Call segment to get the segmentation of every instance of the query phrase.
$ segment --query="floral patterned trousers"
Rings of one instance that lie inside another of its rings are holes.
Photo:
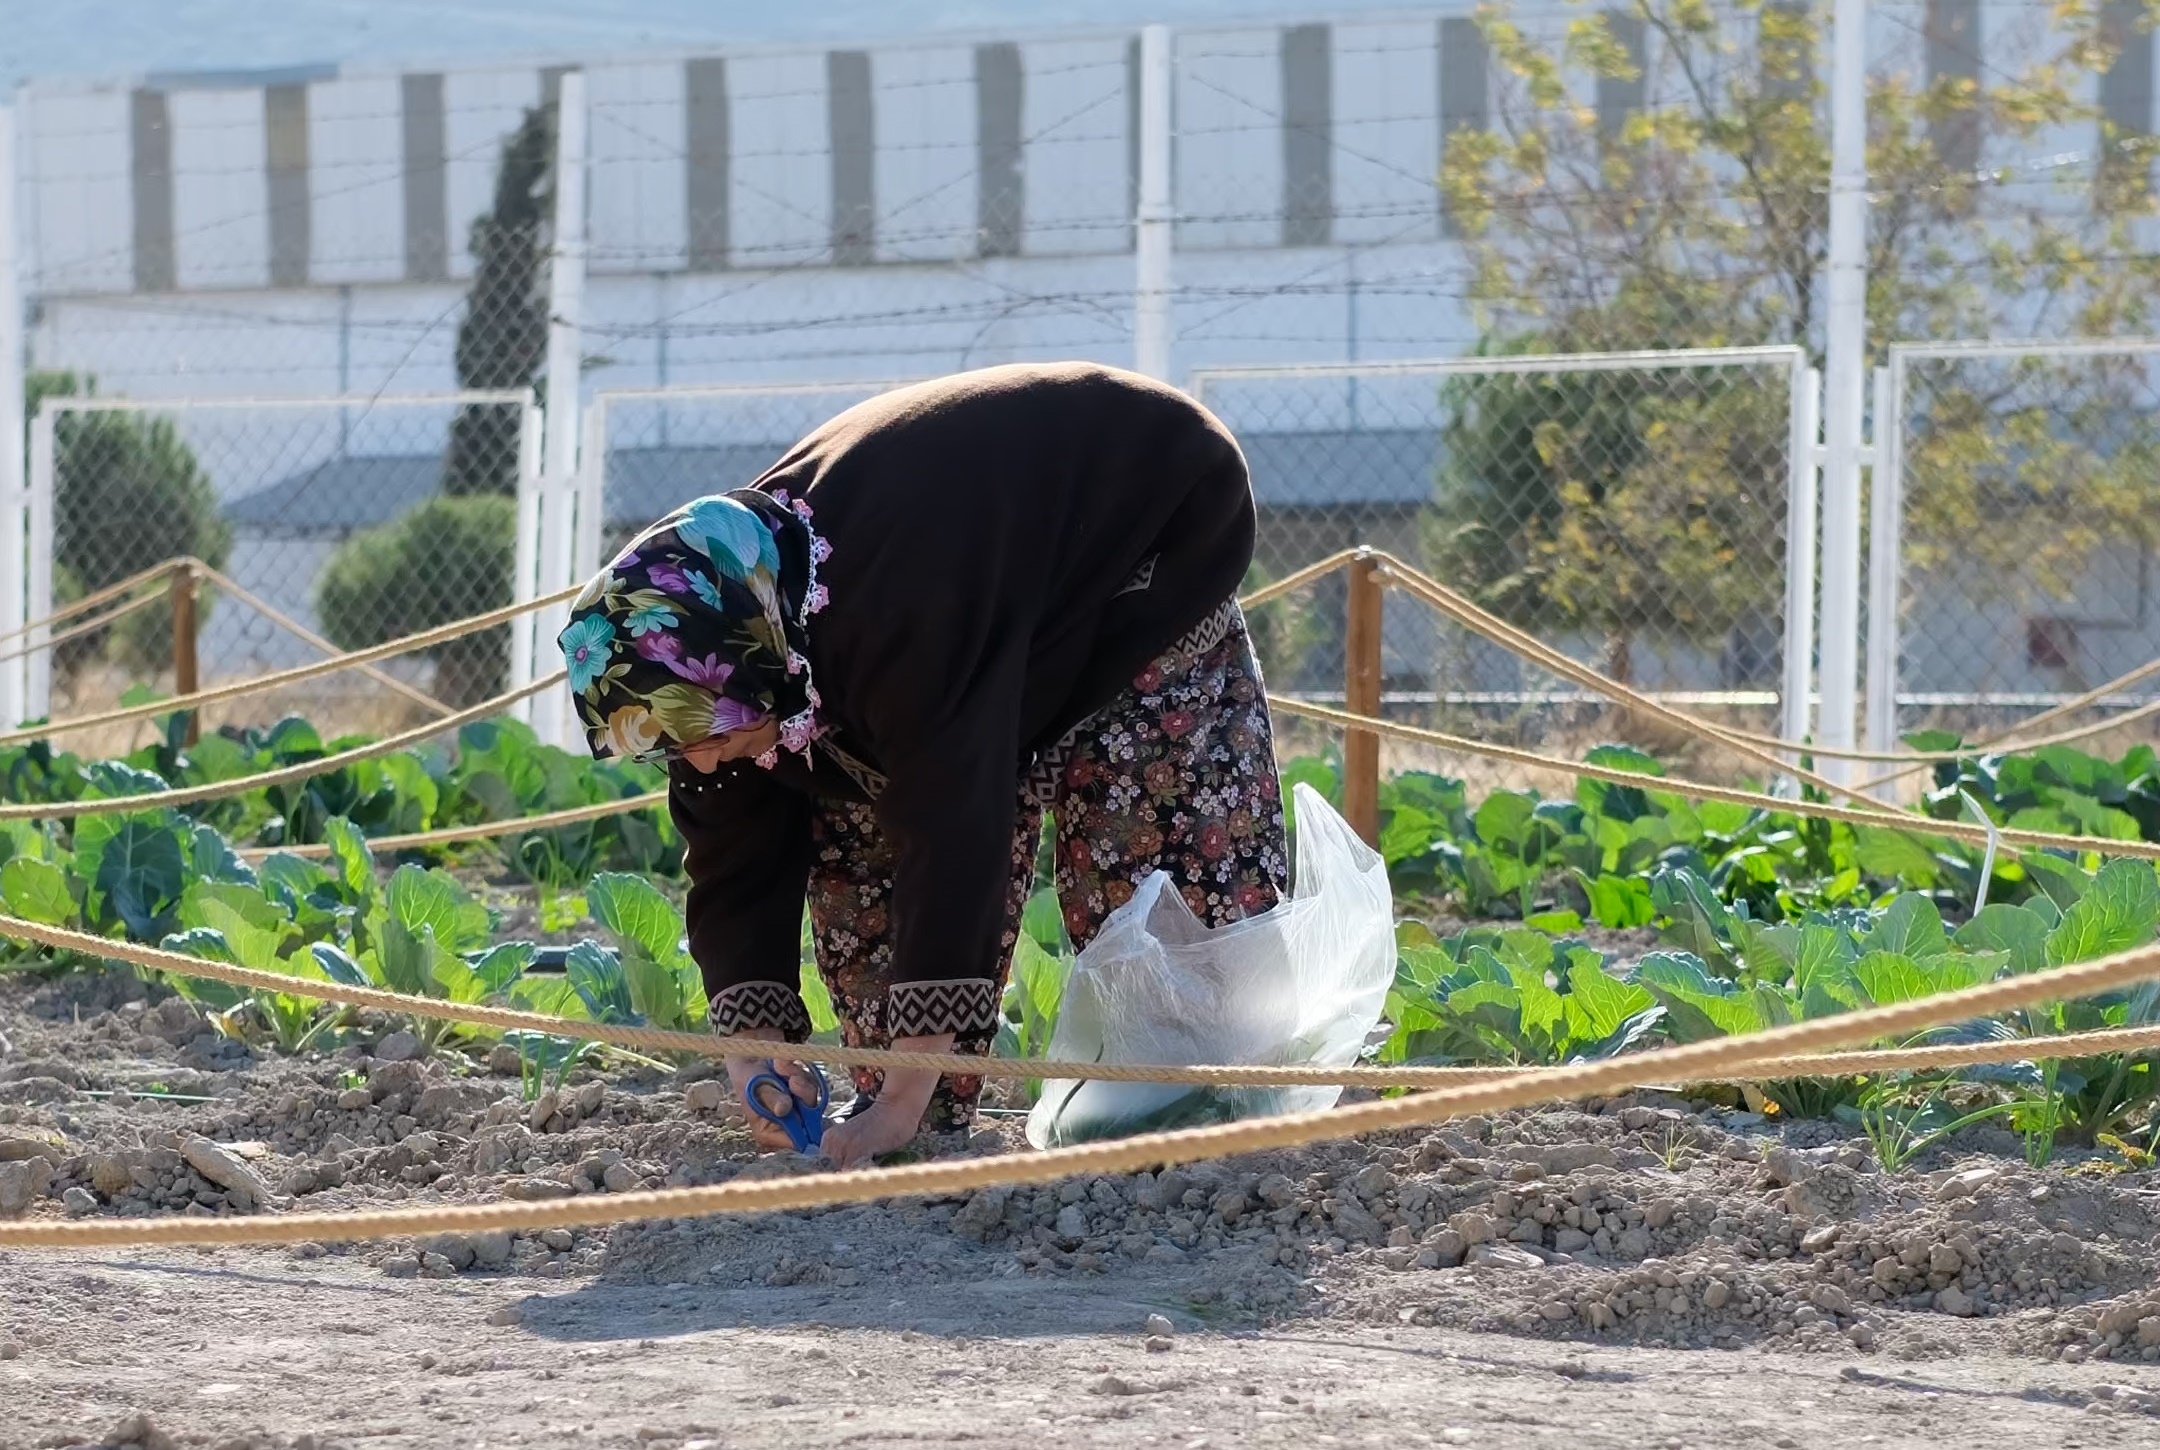
[[[1129,687],[1033,761],[1021,780],[997,992],[1001,992],[1034,874],[1045,810],[1055,818],[1056,885],[1066,926],[1076,948],[1091,942],[1108,916],[1154,870],[1168,871],[1197,917],[1215,927],[1270,908],[1285,888],[1287,864],[1278,777],[1263,684],[1239,608],[1228,602],[1145,668]],[[887,1047],[893,852],[867,804],[830,801],[812,814],[816,857],[807,891],[815,956],[849,1045]],[[946,1131],[971,1126],[983,1080],[972,1076],[942,1079],[925,1120],[928,1129]],[[883,1080],[877,1069],[856,1069],[853,1080],[859,1102],[874,1100]],[[981,1055],[992,1045],[992,1031],[960,1033],[953,1051]]]

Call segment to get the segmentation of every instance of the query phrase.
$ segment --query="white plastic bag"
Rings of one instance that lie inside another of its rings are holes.
[[[1047,1054],[1051,1059],[1164,1064],[1342,1065],[1354,1062],[1379,1017],[1396,965],[1391,896],[1384,863],[1314,789],[1295,786],[1296,866],[1294,895],[1266,913],[1214,930],[1201,925],[1166,874],[1155,872],[1105,922],[1100,934],[1077,957]],[[1028,1140],[1041,1148],[1182,1125],[1333,1106],[1339,1086],[1233,1087],[1048,1080],[1028,1121]]]

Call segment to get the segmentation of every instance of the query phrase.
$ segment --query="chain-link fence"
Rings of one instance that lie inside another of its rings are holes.
[[[399,398],[141,401],[77,396],[49,379],[31,428],[26,609],[31,618],[169,559],[190,554],[223,573],[203,590],[195,647],[200,680],[206,685],[316,660],[336,648],[357,648],[511,602],[519,497],[533,488],[539,428],[529,396],[517,391]],[[455,706],[498,692],[508,675],[507,631],[499,630],[385,667],[412,688],[402,693],[354,672],[323,677],[274,700],[236,702],[227,717],[256,722],[287,711],[306,712],[324,730],[381,729],[416,718],[418,692]],[[132,684],[171,688],[175,658],[171,608],[161,602],[32,658],[23,714],[76,714],[112,702]]]
[[[2153,602],[2153,552],[2160,535],[2160,341],[1898,345],[1892,348],[1878,476],[1894,490],[1871,509],[1870,553],[1895,563],[1881,578],[1869,621],[1870,682],[1880,698],[1870,701],[1871,744],[1890,745],[1898,732],[1933,726],[1974,734],[2064,701],[2160,654],[2160,611]],[[2149,680],[2109,706],[2142,703],[2155,688]]]
[[[597,486],[602,507],[583,516],[601,520],[601,537],[584,552],[595,566],[638,531],[690,499],[748,485],[802,437],[847,408],[905,382],[887,381],[602,391],[589,407],[586,456],[588,487]]]
[[[1617,678],[1673,701],[1769,728],[1801,728],[1812,624],[1813,474],[1804,440],[1812,417],[1808,373],[1797,348],[1760,348],[1660,354],[1455,360],[1431,363],[1223,370],[1198,374],[1193,390],[1238,435],[1250,465],[1261,518],[1254,582],[1278,576],[1348,546],[1371,545],[1403,557],[1517,626]],[[1383,697],[1391,712],[1486,737],[1571,749],[1613,731],[1604,702],[1399,593],[1388,598],[1383,619]],[[1301,605],[1269,610],[1254,623],[1272,685],[1317,698],[1341,697],[1346,595],[1340,577],[1322,582]]]

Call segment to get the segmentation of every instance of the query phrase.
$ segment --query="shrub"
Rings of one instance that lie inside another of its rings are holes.
[[[515,501],[497,495],[430,498],[384,526],[355,533],[336,550],[317,583],[317,609],[327,636],[341,648],[357,649],[509,604],[514,557]],[[508,627],[499,627],[453,641],[428,652],[436,663],[436,694],[449,704],[472,704],[500,691],[507,663]]]
[[[231,542],[231,527],[220,515],[211,482],[170,419],[123,412],[63,413],[55,429],[55,598],[61,604],[183,554],[223,567]],[[164,601],[133,614],[101,635],[107,654],[129,667],[154,669],[168,659],[172,616]],[[93,394],[94,386],[73,373],[34,373],[27,383],[27,407],[33,412],[44,397]],[[62,650],[63,661],[78,660],[95,645]]]

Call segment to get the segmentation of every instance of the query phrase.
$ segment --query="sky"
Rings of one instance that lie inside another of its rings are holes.
[[[321,65],[383,65],[502,58],[591,57],[747,44],[865,42],[945,31],[994,32],[1175,23],[1386,8],[1331,0],[1092,0],[1084,7],[1038,0],[593,0],[0,0],[0,93],[38,77],[116,78],[171,71],[226,70]]]

